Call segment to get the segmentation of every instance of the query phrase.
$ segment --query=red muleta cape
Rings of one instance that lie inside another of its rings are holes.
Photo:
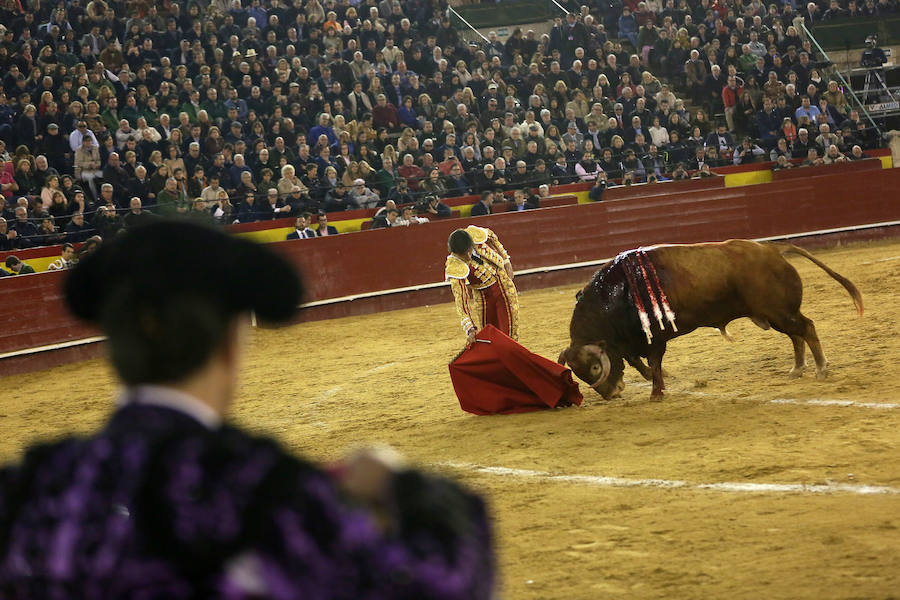
[[[508,414],[540,410],[560,406],[581,405],[583,397],[572,377],[571,370],[553,361],[531,352],[491,325],[487,325],[475,338],[489,343],[479,341],[459,355],[449,366],[450,376],[462,410],[479,415]]]

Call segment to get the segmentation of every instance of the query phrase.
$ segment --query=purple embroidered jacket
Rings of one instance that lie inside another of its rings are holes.
[[[226,426],[211,431],[181,412],[158,406],[130,404],[118,410],[103,431],[89,439],[71,439],[31,449],[21,465],[0,470],[0,597],[5,599],[152,598],[402,599],[483,600],[492,596],[494,564],[489,527],[482,501],[450,482],[411,471],[395,476],[393,509],[398,525],[388,536],[378,531],[368,515],[351,508],[341,499],[331,478],[315,467],[285,453],[276,443]]]

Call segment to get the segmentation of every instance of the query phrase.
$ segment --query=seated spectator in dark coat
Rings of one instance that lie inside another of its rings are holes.
[[[867,158],[862,149],[861,145],[854,145],[851,149],[850,154],[849,152],[848,158],[853,161],[858,160],[862,160]]]
[[[807,128],[800,128],[797,133],[797,137],[791,145],[791,150],[792,158],[808,158],[810,149],[815,149],[816,145],[809,135]]]
[[[688,170],[693,171],[699,170],[703,164],[705,164],[707,160],[707,155],[706,150],[702,147],[697,147],[694,151],[694,156],[688,161],[687,166]],[[713,151],[716,149],[712,149]]]
[[[389,190],[385,200],[393,200],[396,205],[400,205],[415,202],[415,198],[408,186],[407,179],[402,177],[397,179],[397,185]]]
[[[574,172],[575,165],[583,158],[583,152],[576,147],[576,143],[572,140],[569,140],[566,144],[564,155],[569,168]]]
[[[277,219],[291,217],[292,206],[279,198],[277,189],[272,188],[267,191],[266,196],[257,200],[261,210],[267,215],[267,219]],[[299,193],[298,185],[294,187],[298,189]]]
[[[328,192],[325,198],[325,208],[326,212],[337,212],[352,209],[356,207],[346,188],[342,183],[338,182],[336,186]]]
[[[127,172],[121,165],[121,161],[118,153],[114,152],[109,155],[107,164],[103,171],[103,182],[112,184],[114,192],[114,199],[118,207],[127,205],[127,196],[130,185],[130,177]]]
[[[306,173],[300,179],[301,181],[308,190],[309,195],[312,200],[319,203],[324,202],[326,194],[330,188],[318,175],[318,165],[314,162],[306,165]]]
[[[34,105],[28,104],[20,115],[15,125],[13,135],[16,145],[24,145],[30,148],[35,148],[38,141],[40,141],[41,133],[36,117],[36,109]]]
[[[294,230],[287,234],[286,240],[310,239],[316,237],[316,232],[309,228],[309,213],[303,213],[295,219]]]
[[[317,216],[318,224],[316,230],[316,237],[322,237],[336,235],[339,233],[336,227],[328,224],[327,213],[320,211]]]
[[[530,183],[532,179],[532,175],[528,170],[528,166],[524,160],[518,160],[515,164],[515,168],[511,171],[508,172],[508,177],[507,177],[509,185],[522,186]]]
[[[254,194],[247,194],[244,199],[239,205],[237,210],[236,219],[237,223],[248,223],[266,220],[269,216],[267,212],[261,206],[257,206]]]
[[[122,225],[125,229],[129,229],[147,224],[157,218],[151,213],[143,209],[142,201],[140,197],[133,197],[130,201],[129,211],[123,215],[121,219]]]
[[[11,224],[10,228],[16,232],[16,238],[18,242],[17,248],[29,248],[39,245],[39,233],[38,228],[28,217],[28,210],[24,207],[20,206],[15,209],[16,220]]]
[[[604,148],[602,151],[601,158],[598,162],[599,166],[606,174],[610,178],[616,178],[621,177],[623,170],[621,162],[614,157],[611,148]]]
[[[17,234],[15,229],[9,229],[6,218],[0,217],[0,251],[7,251],[15,249],[17,246]]]
[[[69,162],[71,158],[71,153],[68,141],[60,133],[60,129],[58,123],[49,123],[41,145],[42,152],[46,157],[50,167],[60,173],[66,173],[71,171]]]
[[[450,172],[446,179],[447,196],[451,198],[456,197],[465,196],[471,194],[471,186],[468,180],[463,173],[463,169],[460,163],[457,162],[450,167]]]
[[[574,163],[570,166],[564,154],[559,154],[556,159],[556,163],[550,168],[550,175],[553,185],[563,185],[577,181],[577,176],[574,171]]]
[[[625,153],[625,156],[622,162],[622,168],[627,172],[633,172],[635,182],[640,182],[646,180],[646,170],[641,160],[636,155],[633,150],[628,149]]]
[[[394,226],[397,222],[400,212],[397,208],[391,208],[387,209],[380,214],[375,216],[372,221],[371,229],[390,228]]]
[[[690,158],[690,150],[686,144],[681,140],[681,136],[676,132],[670,132],[670,143],[665,147],[668,155],[668,160],[669,164],[676,164],[688,161]]]
[[[15,181],[18,186],[17,194],[23,196],[36,196],[40,195],[42,182],[39,181],[32,171],[31,162],[26,157],[15,161],[15,173],[14,177]]]
[[[720,151],[724,149],[731,151],[735,148],[734,140],[730,132],[726,131],[726,124],[719,123],[715,132],[711,132],[707,137],[704,145],[707,147],[713,147]]]
[[[533,208],[528,205],[527,201],[530,194],[529,190],[518,189],[514,191],[512,199],[508,204],[507,212],[519,212],[531,209]]]
[[[40,246],[50,246],[62,243],[65,239],[65,234],[56,227],[54,218],[49,215],[44,215],[38,228],[38,235],[36,239],[36,244]]]
[[[492,206],[494,199],[494,191],[490,190],[486,190],[482,192],[480,201],[474,205],[471,211],[471,217],[487,215],[492,213]]]
[[[320,203],[315,201],[298,186],[293,186],[289,195],[282,200],[278,199],[278,190],[269,189],[267,193],[270,205],[272,201],[273,190],[276,202],[281,202],[282,211],[273,211],[275,218],[279,218],[291,216],[296,217],[305,212],[309,213],[314,210],[317,211]]]
[[[8,221],[11,221],[15,219],[15,206],[8,203],[6,197],[0,193],[0,216]]]
[[[547,169],[546,162],[542,159],[538,159],[533,165],[529,165],[530,172],[527,184],[531,186],[536,186],[548,182],[550,177],[549,171]]]
[[[95,230],[90,226],[85,223],[83,212],[76,212],[70,221],[66,226],[65,230],[66,236],[66,241],[70,243],[78,243],[86,241],[90,237],[95,234]]]
[[[147,208],[152,208],[155,204],[155,197],[149,200],[150,188],[150,180],[147,176],[147,169],[142,165],[138,165],[135,170],[135,177],[130,178],[129,183],[128,193],[131,197],[148,198]]]
[[[499,186],[505,185],[507,181],[503,178],[497,177],[495,171],[494,165],[489,163],[484,165],[481,171],[475,174],[474,185],[475,190],[482,192],[492,190]]]

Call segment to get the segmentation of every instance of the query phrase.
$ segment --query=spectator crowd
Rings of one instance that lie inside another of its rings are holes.
[[[485,43],[467,43],[449,21],[444,0],[190,0],[186,3],[107,0],[71,0],[55,4],[38,0],[2,0],[0,20],[0,251],[110,236],[162,214],[226,224],[297,217],[297,236],[309,237],[312,214],[392,205],[390,218],[411,222],[401,207],[412,203],[425,218],[447,214],[442,198],[490,192],[495,203],[503,192],[528,190],[512,200],[520,209],[529,207],[535,187],[583,181],[597,183],[590,197],[599,199],[607,182],[639,183],[708,174],[710,167],[770,160],[787,169],[796,158],[811,166],[856,159],[879,142],[794,23],[799,16],[810,26],[836,18],[894,14],[895,0],[810,3],[805,7],[736,0],[598,0],[556,19],[548,35],[518,29],[502,44],[493,32]]]

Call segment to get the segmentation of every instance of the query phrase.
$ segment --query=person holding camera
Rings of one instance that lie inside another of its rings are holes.
[[[432,217],[450,217],[452,214],[450,207],[443,203],[437,195],[426,195],[419,207],[418,213]]]
[[[607,187],[606,173],[601,171],[596,178],[592,187],[589,192],[589,199],[593,202],[599,202],[603,200],[603,196]]]
[[[733,157],[733,163],[736,165],[748,164],[757,161],[758,158],[765,155],[765,151],[759,146],[753,143],[752,138],[744,138],[741,145],[735,149]]]

